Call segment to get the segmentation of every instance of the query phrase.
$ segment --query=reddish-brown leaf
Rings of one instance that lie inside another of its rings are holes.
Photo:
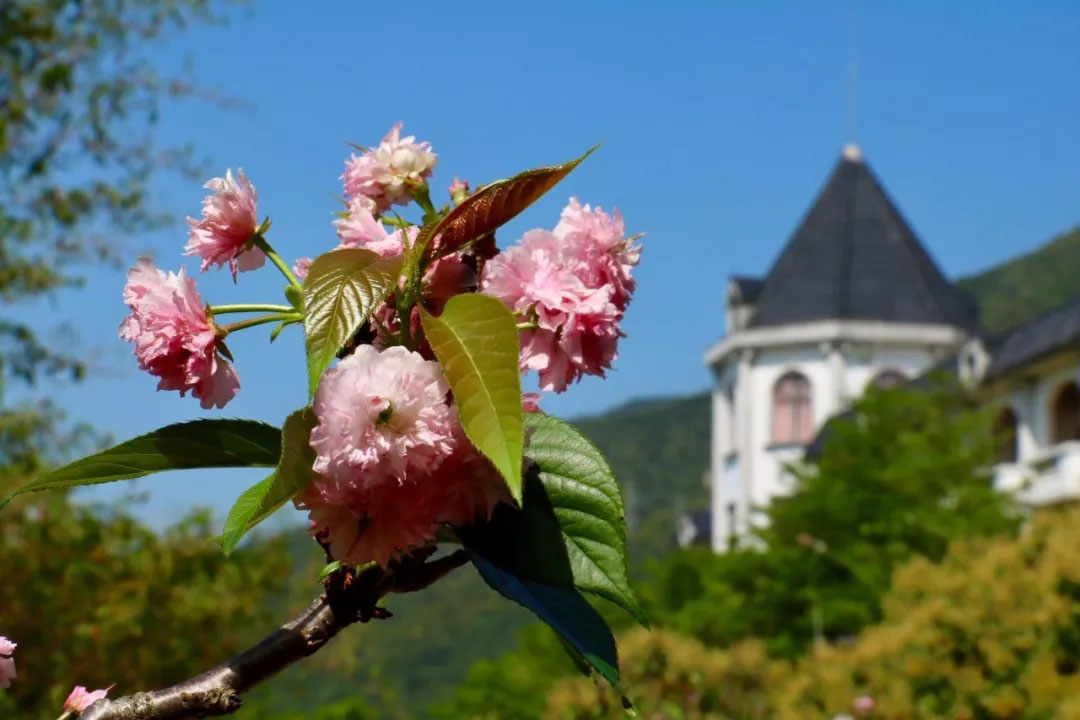
[[[573,170],[599,146],[595,146],[580,157],[564,164],[525,171],[513,177],[491,183],[479,189],[440,221],[423,227],[417,239],[417,246],[426,249],[426,256],[431,259],[454,252],[467,243],[493,231],[513,218],[538,199]],[[437,237],[437,242],[430,242]]]

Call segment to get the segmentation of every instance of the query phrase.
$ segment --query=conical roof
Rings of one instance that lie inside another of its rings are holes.
[[[894,322],[944,324],[975,330],[978,321],[977,308],[971,295],[946,280],[856,149],[849,146],[844,152],[817,199],[770,270],[757,301],[751,327],[782,325],[829,319],[858,319]]]

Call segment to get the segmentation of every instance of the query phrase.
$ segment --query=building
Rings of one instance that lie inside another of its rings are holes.
[[[728,285],[726,300],[726,336],[707,352],[706,359],[714,374],[711,468],[711,532],[713,549],[721,550],[758,520],[754,509],[766,506],[773,497],[790,491],[792,481],[783,467],[799,457],[827,419],[843,410],[872,383],[882,386],[900,384],[967,348],[978,355],[978,318],[975,300],[944,277],[855,146],[847,146],[819,195],[764,278],[734,277]]]
[[[995,337],[980,331],[975,300],[944,277],[856,148],[847,147],[815,201],[764,278],[736,277],[729,282],[726,299],[726,336],[705,354],[716,380],[712,395],[711,508],[707,514],[687,514],[680,520],[679,541],[688,546],[707,539],[720,552],[762,520],[759,510],[793,486],[784,466],[802,457],[811,443],[820,450],[824,425],[870,385],[889,386],[907,382],[933,368],[953,371],[975,398],[993,409],[997,459],[991,471],[995,488],[1014,493],[1023,504],[1038,506],[1080,499],[1080,297]]]

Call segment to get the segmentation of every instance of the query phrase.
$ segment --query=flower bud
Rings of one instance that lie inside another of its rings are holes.
[[[468,181],[463,181],[455,176],[453,183],[447,188],[454,206],[459,205],[467,198],[470,193],[470,189]]]

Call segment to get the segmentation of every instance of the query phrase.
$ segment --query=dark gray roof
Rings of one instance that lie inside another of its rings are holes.
[[[987,350],[992,358],[986,374],[987,379],[1004,375],[1010,371],[1070,345],[1080,344],[1080,298],[1075,298],[1012,329],[986,342]]]
[[[948,324],[968,329],[977,327],[977,307],[972,297],[946,280],[864,161],[845,152],[811,208],[769,272],[758,300],[751,327],[778,325],[828,319],[860,319],[902,322]]]
[[[737,286],[741,301],[745,303],[753,303],[757,301],[766,281],[762,278],[736,275],[732,277],[732,282]]]

